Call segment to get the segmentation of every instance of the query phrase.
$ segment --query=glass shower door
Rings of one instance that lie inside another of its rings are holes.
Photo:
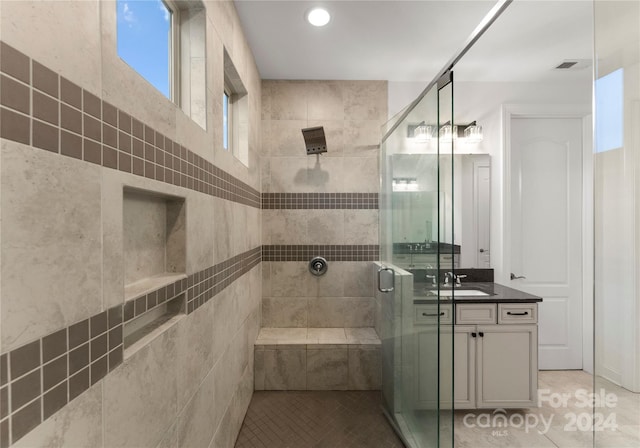
[[[595,1],[594,7],[595,55],[595,105],[594,200],[594,361],[593,391],[599,399],[591,410],[593,421],[584,423],[579,412],[577,423],[579,430],[593,430],[593,447],[640,447],[640,279],[640,245],[638,193],[640,189],[640,133],[637,126],[640,121],[640,1]]]
[[[439,178],[438,186],[440,202],[438,207],[439,213],[438,276],[441,280],[448,276],[450,282],[454,283],[455,263],[455,246],[454,185],[454,147],[457,136],[457,127],[454,122],[453,107],[454,89],[453,72],[449,72],[438,81],[438,111],[439,127],[438,150]],[[454,367],[453,363],[454,355],[454,309],[450,298],[441,296],[438,288],[439,319],[439,350],[438,357],[439,375],[438,380],[440,393],[439,398],[439,440],[438,447],[445,448],[453,448],[454,408]],[[449,315],[449,319],[443,318]]]
[[[452,73],[448,72],[412,108],[407,116],[393,123],[393,129],[383,141],[381,155],[380,237],[382,266],[392,269],[395,281],[393,291],[382,294],[383,398],[386,414],[407,446],[414,448],[453,447],[453,309],[449,298],[440,296],[440,289],[446,273],[453,271],[453,208],[453,150],[454,138]]]

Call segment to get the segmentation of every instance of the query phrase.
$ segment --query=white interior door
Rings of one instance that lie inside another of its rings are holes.
[[[476,266],[479,268],[490,268],[490,219],[491,209],[490,198],[491,192],[490,165],[483,163],[476,163],[474,166],[474,184],[475,229],[477,229]]]
[[[511,122],[510,167],[510,196],[511,273],[525,278],[511,280],[510,286],[542,297],[543,301],[539,306],[539,369],[582,369],[582,122],[580,118],[513,118]]]

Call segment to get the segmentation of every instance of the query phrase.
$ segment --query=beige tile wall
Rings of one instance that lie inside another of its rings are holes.
[[[187,210],[186,268],[189,275],[261,245],[260,209],[161,182],[110,169],[7,140],[2,140],[0,185],[2,189],[1,268],[2,289],[1,296],[0,354],[121,303],[124,299],[122,188],[129,186],[185,198]],[[108,375],[19,440],[16,446],[65,446],[118,447],[195,446],[232,447],[253,390],[253,345],[259,329],[262,274],[259,265],[131,356]],[[0,2],[0,28],[4,42],[153,128],[260,191],[261,82],[232,1],[205,1],[207,30],[207,126],[204,130],[118,58],[116,50],[116,1],[87,1]],[[223,47],[228,51],[249,92],[249,168],[222,149],[221,114]]]
[[[380,390],[381,376],[380,340],[374,328],[350,328],[262,328],[255,345],[255,390]]]
[[[377,193],[379,188],[378,164],[381,127],[387,119],[387,83],[383,81],[302,81],[264,80],[262,84],[262,191],[272,193]],[[307,271],[307,261],[263,262],[262,327],[341,327],[374,326],[375,309],[369,262],[330,262],[327,274],[317,279]],[[378,244],[378,210],[366,209],[262,209],[262,237],[264,245],[365,245]],[[306,155],[301,129],[313,126],[324,126],[329,151],[319,157]]]

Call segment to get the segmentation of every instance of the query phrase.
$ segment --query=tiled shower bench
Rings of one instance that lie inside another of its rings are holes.
[[[378,390],[381,385],[381,342],[374,328],[262,328],[255,343],[255,390]]]

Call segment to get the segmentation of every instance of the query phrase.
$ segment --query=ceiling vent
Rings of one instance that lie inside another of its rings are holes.
[[[577,64],[577,61],[565,61],[554,68],[559,69],[567,69],[571,68]]]
[[[591,59],[574,59],[572,60],[565,60],[555,67],[556,70],[578,70],[586,68],[591,66]]]

